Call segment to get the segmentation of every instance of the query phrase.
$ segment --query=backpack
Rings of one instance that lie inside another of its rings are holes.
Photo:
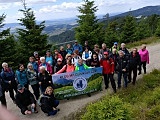
[[[37,99],[37,103],[40,107],[42,105],[41,102],[41,98],[44,97],[49,99],[51,97],[47,96],[46,96],[42,94],[42,96],[41,94],[38,100]]]

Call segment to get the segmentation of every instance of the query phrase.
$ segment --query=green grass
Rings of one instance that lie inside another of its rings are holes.
[[[126,109],[128,109],[128,113],[132,113],[130,114],[130,118],[133,118],[133,120],[160,120],[160,71],[158,70],[153,70],[150,74],[144,75],[142,79],[138,80],[136,85],[135,86],[131,85],[129,85],[127,89],[124,89],[120,91],[115,95],[117,95],[119,100],[122,101],[123,104],[121,105],[122,109],[123,107],[125,108],[127,103],[127,105],[131,106]],[[77,118],[80,118],[75,120],[78,120],[82,118],[84,119],[82,120],[86,120],[85,118],[89,119],[89,115],[90,116],[94,117],[92,118],[93,120],[95,116],[98,119],[96,120],[100,120],[100,118],[97,113],[97,116],[92,115],[93,112],[98,110],[98,108],[96,109],[95,107],[100,105],[101,104],[103,105],[99,114],[101,114],[106,111],[106,109],[113,114],[116,110],[111,108],[114,107],[114,105],[116,109],[117,105],[117,104],[113,102],[109,104],[107,101],[109,101],[108,97],[109,98],[111,99],[115,97],[114,95],[107,95],[107,96],[96,102],[89,105],[82,109],[86,112],[83,113],[83,116],[81,112],[80,117],[77,113]],[[112,119],[108,117],[108,119],[107,119],[107,117],[104,119],[109,120],[110,119]],[[123,117],[124,117],[123,114],[119,114]],[[113,120],[117,120],[113,118],[112,118]],[[113,106],[112,107],[108,107],[111,106]],[[124,107],[123,105],[124,103]]]
[[[146,44],[146,45],[154,43],[159,43],[160,42],[160,38],[158,37],[151,37],[138,41],[131,43],[127,43],[126,47],[129,48],[133,48],[137,46],[141,46],[142,44]]]

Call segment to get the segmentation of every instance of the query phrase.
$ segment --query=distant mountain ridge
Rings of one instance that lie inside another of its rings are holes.
[[[44,29],[43,33],[45,33],[49,35],[48,41],[51,43],[54,42],[54,43],[61,42],[61,43],[67,41],[72,41],[74,38],[75,33],[74,32],[74,28],[78,25],[76,21],[76,18],[68,18],[68,19],[50,20],[46,20],[45,23],[46,28]],[[130,14],[135,17],[145,16],[149,16],[155,14],[160,15],[160,5],[156,6],[147,6],[139,9],[126,12],[116,15],[110,14],[109,17],[111,19],[119,18],[124,17]],[[10,28],[12,33],[15,33],[17,27],[18,28],[23,28],[17,23],[6,23],[6,24],[3,29]],[[96,16],[100,19],[99,22],[107,21],[106,20],[107,18],[102,15],[98,15],[100,16]],[[40,21],[37,21],[37,23],[40,23]]]
[[[149,16],[155,14],[160,15],[160,5],[156,6],[147,6],[142,8],[138,8],[140,9],[130,11],[116,15],[111,17],[111,18],[124,17],[130,14],[135,17],[142,16]]]

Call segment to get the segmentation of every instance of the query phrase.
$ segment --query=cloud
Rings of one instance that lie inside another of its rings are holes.
[[[56,0],[26,0],[24,1],[28,4],[36,4],[49,3],[56,2]],[[16,2],[21,3],[23,1],[21,0],[0,0],[0,3],[12,3]]]
[[[61,3],[63,4],[50,6],[45,6],[38,11],[41,13],[46,13],[51,12],[58,13],[62,12],[61,13],[72,11],[74,11],[78,9],[76,8],[82,4],[82,2],[78,3],[68,2],[69,3],[66,2]]]
[[[1,4],[0,2],[0,10],[6,10],[10,8],[11,4],[7,4],[5,3]]]

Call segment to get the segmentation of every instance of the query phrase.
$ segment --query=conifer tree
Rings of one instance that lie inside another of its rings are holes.
[[[134,17],[130,15],[126,16],[123,22],[124,22],[122,26],[121,41],[122,42],[128,43],[129,42],[133,42],[137,40],[136,36],[137,38],[136,33],[136,21]]]
[[[147,21],[143,16],[137,23],[136,32],[137,40],[140,40],[151,36],[151,31],[149,27],[149,25]]]
[[[118,25],[119,24],[115,21],[111,22],[110,22],[107,27],[105,35],[105,42],[107,45],[107,47],[112,47],[112,46],[114,42],[118,42],[119,41],[117,29]]]
[[[101,44],[104,40],[104,32],[102,28],[103,25],[99,23],[98,24],[98,20],[95,14],[95,13],[98,9],[97,10],[97,6],[94,5],[94,1],[84,0],[84,4],[82,6],[78,7],[78,11],[82,14],[78,16],[78,20],[77,21],[79,25],[80,26],[76,27],[75,31],[76,35],[75,33],[75,38],[82,44],[84,44],[84,41],[88,40],[89,45],[93,45],[97,43]]]
[[[15,55],[15,49],[16,43],[14,39],[14,37],[10,32],[10,28],[9,28],[5,30],[4,31],[4,27],[5,23],[4,25],[3,23],[6,17],[6,15],[2,14],[0,17],[0,64],[4,62],[7,62],[10,66],[14,68],[14,63],[16,62]],[[1,64],[0,67],[1,69]]]
[[[156,28],[155,35],[159,37],[160,37],[160,21],[159,19],[157,26],[157,30]]]
[[[21,56],[23,59],[19,62],[23,62],[23,63],[28,61],[28,57],[33,55],[34,50],[35,51],[37,51],[41,54],[44,54],[44,51],[46,51],[47,41],[47,35],[42,33],[42,32],[45,27],[45,21],[44,21],[39,24],[36,23],[36,18],[34,14],[34,13],[31,8],[27,8],[26,5],[25,0],[22,1],[24,8],[25,9],[20,9],[19,11],[23,13],[24,17],[17,20],[20,21],[20,25],[24,28],[19,28],[17,31],[18,35],[19,47],[19,51],[21,52]]]

